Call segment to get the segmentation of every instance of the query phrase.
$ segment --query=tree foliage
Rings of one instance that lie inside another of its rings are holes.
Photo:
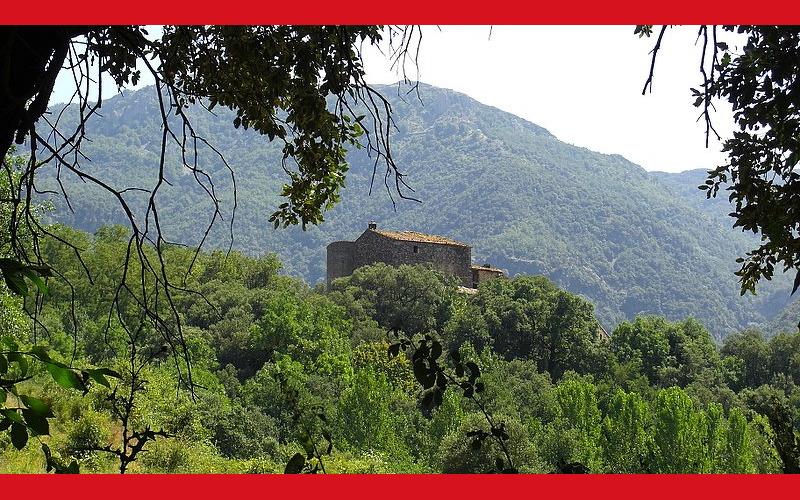
[[[761,278],[770,280],[777,271],[797,270],[794,289],[800,285],[800,217],[797,211],[800,201],[800,175],[794,170],[800,158],[800,91],[797,86],[800,51],[800,29],[795,26],[700,26],[697,38],[702,42],[701,63],[702,83],[693,92],[696,106],[701,107],[708,134],[716,133],[711,122],[715,99],[725,99],[731,104],[737,128],[732,138],[726,138],[723,149],[728,155],[728,162],[709,172],[707,182],[699,187],[710,197],[716,196],[722,188],[734,206],[734,226],[761,236],[761,244],[737,260],[742,266],[736,274],[740,277],[742,295],[748,291],[755,293],[755,286]],[[652,54],[654,63],[667,27],[663,26]],[[735,34],[745,38],[744,45],[738,49],[732,39],[722,34]],[[648,36],[652,33],[652,26],[638,26],[636,32]],[[653,78],[652,67],[645,91]]]
[[[496,351],[508,359],[523,358],[534,360],[540,371],[546,371],[555,379],[560,378],[568,369],[584,373],[589,370],[596,355],[594,348],[598,340],[598,323],[593,317],[591,305],[577,296],[558,288],[549,279],[539,276],[522,276],[511,280],[490,280],[481,285],[479,292],[472,301],[472,306],[482,317],[472,324],[460,323],[459,327],[468,330],[485,328]],[[465,333],[452,332],[458,338],[469,338]]]
[[[92,182],[104,183],[80,167],[81,129],[58,145],[44,140],[35,127],[51,90],[47,83],[69,57],[83,77],[93,55],[119,85],[138,79],[135,62],[150,55],[144,66],[155,75],[164,128],[160,168],[168,141],[179,145],[182,165],[218,204],[206,171],[187,154],[187,143],[214,150],[193,129],[184,107],[194,104],[232,108],[235,127],[251,128],[283,143],[287,203],[273,215],[276,223],[315,223],[341,186],[345,166],[342,147],[357,142],[364,120],[353,114],[351,99],[372,107],[359,63],[358,42],[375,43],[380,36],[375,27],[167,27],[159,40],[149,40],[141,28],[48,28],[0,30],[12,68],[27,54],[30,64],[6,96],[13,137],[31,139],[31,161],[17,173],[6,161],[10,209],[0,212],[12,238],[3,251],[4,295],[14,321],[24,306],[16,296],[36,291],[36,329],[5,328],[16,339],[3,340],[0,361],[0,455],[8,446],[24,451],[30,437],[54,436],[42,444],[48,470],[74,472],[78,460],[90,467],[100,451],[113,456],[120,470],[171,472],[229,467],[241,471],[320,472],[346,470],[353,456],[392,471],[499,472],[724,472],[775,471],[780,460],[786,473],[798,470],[798,338],[783,334],[766,343],[760,334],[743,334],[718,352],[705,328],[692,318],[674,323],[654,316],[619,325],[610,346],[599,337],[591,304],[539,276],[489,281],[473,296],[458,296],[454,281],[423,267],[371,266],[333,284],[329,295],[279,274],[280,262],[169,245],[160,231],[156,200],[163,174],[149,192],[143,227],[128,210],[132,229],[102,227],[92,238],[65,227],[46,228],[27,216],[42,147],[51,160]],[[375,148],[400,186],[401,180],[380,137]],[[79,92],[80,123],[97,109]],[[41,261],[52,262],[59,279],[46,282]],[[105,185],[127,210],[125,191]],[[118,370],[71,367],[107,362]],[[64,387],[85,393],[83,400],[63,393]],[[54,340],[52,352],[38,345],[43,337]],[[24,94],[25,81],[35,81],[34,92]],[[178,116],[178,128],[165,114]],[[253,57],[253,46],[267,48]]]
[[[287,178],[281,193],[286,199],[269,218],[277,226],[317,224],[323,220],[323,213],[337,201],[347,167],[345,159],[346,148],[366,146],[377,167],[382,160],[389,176],[394,176],[396,192],[402,197],[402,177],[390,154],[388,131],[392,124],[389,103],[365,83],[360,51],[363,44],[378,45],[388,32],[390,52],[403,60],[413,45],[415,28],[391,28],[387,33],[381,26],[166,26],[159,37],[151,37],[142,26],[9,26],[0,28],[0,89],[0,109],[4,110],[0,131],[0,146],[5,176],[10,182],[2,203],[13,215],[5,221],[9,261],[2,261],[3,276],[15,289],[26,292],[24,275],[41,287],[44,261],[38,244],[43,234],[75,251],[81,270],[94,272],[81,257],[82,249],[57,235],[34,217],[33,195],[43,192],[36,171],[48,163],[57,170],[58,186],[54,191],[71,209],[70,194],[60,180],[62,173],[74,175],[114,198],[131,229],[118,285],[111,294],[109,317],[125,302],[137,303],[139,312],[185,365],[189,386],[193,383],[180,315],[175,301],[185,277],[168,276],[164,253],[170,244],[162,231],[158,202],[168,181],[164,175],[172,154],[211,203],[211,216],[198,249],[214,224],[222,218],[221,199],[215,189],[215,175],[204,162],[205,152],[221,161],[234,187],[236,170],[214,146],[195,129],[188,112],[190,106],[211,110],[218,106],[233,110],[232,127],[255,130],[268,140],[283,143],[282,169]],[[159,153],[154,157],[148,187],[118,187],[109,178],[91,169],[82,150],[89,121],[103,105],[102,78],[110,75],[118,89],[138,82],[143,70],[154,79],[161,127]],[[51,118],[45,112],[58,74],[71,71],[76,87],[71,104]],[[6,158],[14,142],[29,145],[29,157],[20,172]],[[236,203],[235,186],[229,223],[232,237]],[[136,213],[140,204],[145,214]]]
[[[30,454],[34,438],[46,445],[52,465],[66,471],[73,460],[84,472],[120,472],[123,461],[126,472],[499,472],[657,472],[779,472],[792,463],[798,390],[789,362],[798,346],[795,334],[751,339],[768,347],[759,350],[723,348],[719,363],[707,351],[709,333],[692,319],[674,323],[648,317],[619,330],[642,331],[631,341],[636,350],[606,349],[603,364],[578,365],[583,375],[569,369],[556,379],[531,353],[501,354],[494,349],[498,339],[489,335],[479,350],[463,340],[456,351],[448,343],[449,325],[469,307],[474,318],[496,316],[501,324],[510,310],[487,288],[486,295],[461,296],[434,271],[420,266],[400,270],[381,265],[362,270],[369,280],[342,280],[337,291],[314,290],[278,273],[274,255],[260,259],[201,251],[176,302],[184,312],[186,343],[194,363],[195,393],[174,386],[178,371],[156,335],[144,335],[134,352],[120,323],[134,317],[135,304],[126,305],[107,331],[106,294],[96,293],[80,271],[70,276],[80,299],[74,306],[68,286],[53,281],[41,313],[40,339],[66,339],[72,313],[81,319],[77,350],[71,342],[54,342],[48,355],[58,380],[39,359],[28,356],[27,378],[16,391],[35,407],[40,400],[54,415],[46,419],[50,436],[33,435],[42,422],[10,392],[0,414],[13,422],[0,435],[0,471],[15,471],[15,453]],[[107,227],[93,236],[70,234],[89,248],[85,257],[103,273],[112,276],[125,249],[126,230]],[[544,280],[519,277],[499,284],[496,292],[520,289],[515,299],[521,310],[556,310],[561,299]],[[425,315],[401,326],[416,333],[409,337],[396,322],[378,322],[379,298],[373,286],[398,299],[401,309]],[[752,351],[768,361],[767,381],[756,387],[737,382],[739,359]],[[34,351],[26,346],[34,332],[23,328],[13,354],[6,358],[9,378],[20,373],[18,358]],[[171,271],[180,276],[195,249],[172,247],[164,254]],[[121,378],[55,364],[73,356],[75,366],[112,366]],[[86,395],[63,389],[59,381],[74,378],[89,381]],[[58,267],[75,257],[45,244],[47,257]],[[15,451],[22,438],[14,419],[30,424],[27,446]],[[663,347],[662,357],[646,357],[651,342]],[[609,341],[591,340],[588,353]],[[102,374],[110,387],[90,382]],[[582,353],[587,347],[576,339],[575,352]],[[396,345],[405,338],[410,343],[405,351]],[[533,342],[548,332],[533,330]],[[664,388],[675,380],[687,386]],[[643,373],[657,374],[652,384]],[[204,299],[189,289],[203,290]],[[568,314],[584,315],[581,307]]]

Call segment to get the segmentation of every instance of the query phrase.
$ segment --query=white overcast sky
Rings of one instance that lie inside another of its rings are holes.
[[[694,168],[710,169],[725,161],[720,142],[712,138],[705,149],[705,124],[697,121],[700,111],[692,105],[690,88],[699,86],[700,45],[695,45],[697,28],[677,27],[667,31],[658,57],[652,94],[641,95],[650,67],[650,53],[656,38],[640,39],[633,34],[634,26],[495,26],[491,28],[478,26],[442,26],[424,28],[419,61],[419,79],[426,83],[462,92],[481,102],[515,114],[547,129],[562,141],[604,153],[618,153],[646,169],[676,172]],[[382,55],[369,52],[364,63],[371,83],[389,83],[399,80]],[[715,126],[724,137],[732,132],[731,110],[724,102],[716,114]]]
[[[679,171],[696,168],[711,169],[724,161],[720,143],[713,138],[705,149],[705,124],[697,121],[700,111],[692,105],[690,87],[697,87],[701,78],[699,71],[700,49],[696,44],[696,27],[679,27],[669,30],[659,53],[652,93],[641,94],[650,66],[650,51],[656,39],[640,39],[633,34],[633,26],[493,26],[442,26],[424,27],[419,59],[419,78],[422,82],[462,92],[481,102],[512,113],[546,128],[562,141],[599,152],[619,154],[648,170]],[[365,51],[365,67],[369,83],[394,83],[400,78],[390,67],[388,58],[373,48]],[[714,124],[724,137],[733,129],[730,109],[719,107]],[[65,102],[71,93],[67,76],[63,76],[50,103]],[[416,77],[416,68],[409,67],[409,76]],[[143,84],[152,84],[152,79],[143,78]]]

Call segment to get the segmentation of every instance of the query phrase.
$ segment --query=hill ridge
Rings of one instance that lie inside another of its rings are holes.
[[[516,274],[544,274],[561,286],[594,302],[598,318],[609,332],[620,321],[642,314],[659,314],[673,321],[694,315],[718,337],[773,320],[788,302],[788,283],[780,281],[763,287],[758,296],[739,297],[734,260],[748,249],[752,240],[726,225],[719,204],[703,208],[691,198],[684,177],[648,172],[620,155],[599,153],[563,143],[542,127],[457,92],[420,83],[420,98],[398,96],[394,86],[375,86],[392,104],[396,126],[392,138],[395,161],[422,203],[400,200],[394,207],[383,189],[379,174],[368,197],[374,162],[361,151],[351,152],[349,170],[339,204],[326,214],[326,221],[316,228],[275,230],[266,220],[281,201],[277,195],[286,179],[280,166],[280,147],[248,131],[232,129],[232,114],[224,109],[211,114],[195,110],[191,114],[197,130],[225,153],[238,178],[238,206],[234,227],[233,247],[253,256],[275,251],[285,263],[286,271],[313,283],[325,280],[325,246],[332,241],[349,240],[361,233],[369,220],[377,220],[381,227],[444,235],[473,245],[473,259]],[[130,187],[152,175],[160,130],[152,115],[155,104],[145,89],[106,100],[102,117],[89,125],[93,142],[85,145],[95,171],[113,177],[115,185]],[[205,221],[201,216],[208,207],[200,190],[172,158],[167,164],[168,185],[158,199],[168,239],[196,246]],[[119,223],[109,201],[74,179],[62,178],[79,210],[71,215],[61,208],[55,219],[86,230],[94,230],[107,218]],[[206,151],[201,151],[201,166],[215,176],[226,222],[231,219],[232,184],[223,165]],[[209,246],[228,248],[228,229],[223,223],[211,232]]]

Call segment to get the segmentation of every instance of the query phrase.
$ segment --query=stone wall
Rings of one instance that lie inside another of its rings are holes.
[[[330,284],[334,279],[351,275],[356,267],[354,264],[355,243],[350,241],[339,241],[328,244],[327,248],[327,283]]]
[[[473,281],[471,266],[471,247],[464,245],[399,240],[378,233],[371,228],[365,231],[355,242],[341,241],[330,243],[327,248],[327,283],[339,277],[349,276],[356,268],[380,262],[395,266],[404,265],[430,264],[436,269],[446,274],[456,276],[463,286],[470,287]]]
[[[478,284],[490,279],[495,279],[499,277],[504,277],[503,271],[498,269],[493,268],[484,266],[472,266],[471,270],[472,278],[472,287],[477,288]]]
[[[394,266],[424,264],[430,263],[435,268],[446,274],[453,275],[459,278],[464,286],[470,286],[472,281],[471,270],[471,248],[467,246],[452,245],[448,244],[398,240],[381,235],[372,230],[366,230],[355,242],[354,268],[379,262],[383,262]]]

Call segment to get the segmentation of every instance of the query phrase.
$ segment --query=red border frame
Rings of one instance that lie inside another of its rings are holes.
[[[524,498],[612,498],[616,500],[707,498],[760,498],[800,491],[800,476],[546,476],[229,476],[225,475],[151,476],[5,476],[1,477],[3,497],[13,499],[32,494],[84,499],[167,498],[213,499],[294,497],[408,499],[415,497],[452,498],[457,496],[480,500],[512,495]],[[346,3],[323,0],[269,2],[265,0],[234,0],[226,2],[203,0],[169,2],[150,0],[137,0],[118,4],[89,0],[75,5],[60,0],[43,0],[31,6],[18,1],[3,7],[5,21],[29,23],[132,23],[156,24],[168,22],[193,23],[349,23],[384,22],[430,24],[500,24],[507,23],[562,24],[666,22],[800,22],[800,4],[795,0],[778,0],[765,9],[751,10],[754,2],[741,0],[691,2],[687,0],[652,3],[628,0],[609,2],[582,0],[563,2],[548,0],[509,0],[491,3],[468,0],[440,0],[389,2]]]
[[[37,496],[51,494],[64,499],[79,498],[85,500],[173,498],[226,500],[232,498],[345,498],[349,499],[412,500],[416,498],[448,499],[457,497],[484,500],[513,496],[519,498],[556,499],[672,500],[721,498],[732,499],[764,498],[784,492],[796,495],[800,488],[800,475],[759,476],[731,475],[584,475],[527,475],[513,476],[491,475],[340,475],[296,476],[274,475],[267,476],[245,475],[148,475],[89,475],[67,476],[42,475],[38,476],[1,476],[4,498],[18,498],[37,492]]]
[[[690,24],[714,22],[718,24],[746,22],[756,24],[772,23],[783,24],[800,22],[800,6],[796,0],[773,0],[766,9],[750,0],[677,0],[654,2],[644,2],[640,0],[570,0],[566,1],[544,0],[506,0],[492,3],[478,0],[408,0],[393,2],[346,2],[330,0],[275,1],[265,0],[232,0],[224,2],[207,0],[175,0],[167,3],[162,0],[125,0],[114,2],[94,0],[86,0],[77,4],[56,0],[41,0],[33,4],[35,11],[31,14],[31,5],[17,0],[3,7],[4,21],[31,23],[131,23],[148,24],[183,23],[251,24],[256,22],[277,24],[288,23],[335,23],[358,24],[367,23],[472,24],[636,24],[640,22]]]

